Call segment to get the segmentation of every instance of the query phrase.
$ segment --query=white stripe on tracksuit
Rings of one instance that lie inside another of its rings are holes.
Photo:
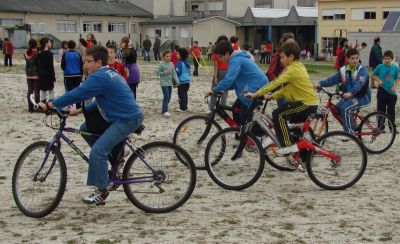
[[[350,112],[353,110],[359,109],[364,107],[369,106],[369,103],[365,105],[359,106],[358,107],[358,103],[359,103],[357,99],[352,99],[357,101],[356,102],[356,103],[346,108],[344,114],[345,112],[345,119],[344,123],[346,123],[346,125],[349,129],[351,134],[354,134],[353,125],[351,123],[351,118],[348,116],[352,116],[354,115]]]

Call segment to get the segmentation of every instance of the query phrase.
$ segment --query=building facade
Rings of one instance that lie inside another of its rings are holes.
[[[318,37],[319,55],[334,55],[338,41],[342,37],[348,37],[348,33],[353,32],[372,32],[377,33],[381,32],[383,26],[390,11],[400,11],[400,0],[386,0],[382,1],[370,0],[354,0],[350,1],[346,0],[318,0]]]

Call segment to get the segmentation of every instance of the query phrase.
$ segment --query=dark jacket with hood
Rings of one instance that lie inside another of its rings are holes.
[[[53,59],[53,55],[50,50],[45,50],[47,51],[42,51],[37,55],[38,63],[39,86],[40,91],[41,90],[48,91],[54,89],[54,82],[56,81],[54,67]]]
[[[26,63],[25,69],[27,77],[37,76],[38,74],[38,66],[37,55],[37,51],[34,49],[33,49],[30,54],[29,56],[27,52],[25,52],[24,56]]]

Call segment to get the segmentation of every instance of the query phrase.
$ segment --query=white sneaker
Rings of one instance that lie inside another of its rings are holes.
[[[171,115],[168,111],[162,114],[164,117],[170,117]]]
[[[293,153],[300,151],[299,150],[297,146],[297,144],[295,144],[291,146],[278,149],[277,152],[278,154],[285,155]]]
[[[178,107],[177,111],[180,112],[184,113],[188,111],[187,110],[183,110],[179,108]]]
[[[263,136],[261,139],[262,144],[262,148],[264,149],[266,148],[273,143],[273,139],[272,141],[271,137],[269,137]]]

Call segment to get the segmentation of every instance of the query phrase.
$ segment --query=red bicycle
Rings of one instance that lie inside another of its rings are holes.
[[[354,134],[363,144],[368,152],[374,154],[383,153],[391,147],[396,137],[396,126],[392,118],[384,112],[373,112],[363,116],[358,108],[353,114],[354,118],[354,123],[353,127],[355,132]],[[343,121],[339,112],[336,106],[332,101],[333,96],[340,96],[339,92],[331,93],[321,87],[318,93],[325,93],[329,97],[325,107],[322,107],[314,116],[313,122],[311,126],[315,136],[317,138],[328,132],[329,128],[329,114],[331,113],[334,118],[342,125]],[[320,99],[321,101],[321,94]]]

